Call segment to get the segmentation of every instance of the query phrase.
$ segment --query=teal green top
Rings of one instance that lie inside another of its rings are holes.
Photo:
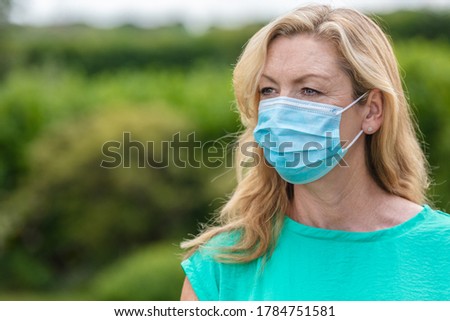
[[[369,232],[352,232],[317,228],[303,225],[286,216],[283,227],[272,256],[262,267],[262,258],[243,264],[218,263],[214,259],[213,252],[206,247],[199,250],[181,264],[199,300],[377,300],[450,300],[450,215],[434,210],[425,204],[422,211],[408,221],[391,228]],[[215,245],[230,245],[230,237],[221,235],[209,242]]]

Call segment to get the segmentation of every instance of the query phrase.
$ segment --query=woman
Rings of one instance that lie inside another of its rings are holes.
[[[238,186],[218,217],[215,225],[207,228],[196,238],[181,245],[188,250],[187,259],[181,263],[187,276],[182,291],[183,300],[450,300],[450,216],[425,206],[428,183],[426,160],[418,142],[391,45],[379,27],[367,17],[357,11],[345,9],[332,9],[326,6],[305,6],[279,18],[260,30],[248,43],[234,71],[234,88],[241,119],[246,128],[240,139],[241,162]],[[251,153],[244,147],[256,141],[257,146]]]

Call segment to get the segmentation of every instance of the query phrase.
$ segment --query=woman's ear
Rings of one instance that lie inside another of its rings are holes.
[[[383,94],[380,89],[374,89],[370,91],[365,107],[365,113],[362,125],[362,129],[366,135],[370,135],[374,133],[379,130],[383,121],[383,115],[384,101]]]

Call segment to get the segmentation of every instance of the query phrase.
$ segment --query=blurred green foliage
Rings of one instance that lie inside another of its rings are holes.
[[[171,141],[177,132],[184,141],[193,132],[198,141],[228,144],[240,127],[233,103],[231,80],[232,67],[247,40],[260,26],[256,25],[234,30],[213,29],[202,35],[192,35],[181,26],[147,30],[127,26],[110,30],[98,30],[82,26],[43,28],[21,28],[11,25],[0,39],[3,57],[0,92],[0,272],[0,299],[41,299],[168,300],[177,299],[183,277],[174,243],[196,230],[198,221],[204,222],[233,187],[233,172],[223,165],[216,168],[138,167],[146,158],[163,159],[162,141]],[[430,192],[438,207],[449,211],[450,173],[450,144],[446,139],[450,133],[450,75],[449,14],[440,12],[399,12],[379,17],[382,25],[392,36],[418,122],[423,134],[435,184]],[[124,133],[130,133],[132,141],[154,142],[155,148],[138,154],[136,149],[119,149],[120,158],[130,160],[130,168],[103,168],[99,165],[106,157],[102,148],[106,142],[124,142]],[[197,149],[195,155],[199,159],[205,158],[205,150]]]
[[[100,271],[89,286],[94,297],[100,300],[159,300],[178,299],[184,278],[184,274],[179,264],[180,260],[176,254],[179,250],[176,246],[167,241],[161,244],[157,243],[153,245],[147,246],[114,263],[105,269]]]
[[[386,14],[373,16],[393,39],[402,39],[421,38],[431,40],[439,40],[448,41],[450,36],[450,11],[446,10],[440,11],[420,10],[422,11],[410,11],[402,10]]]
[[[12,27],[9,33],[15,37],[9,49],[14,56],[14,63],[27,66],[41,65],[47,62],[81,70],[89,75],[121,69],[139,69],[143,67],[152,67],[162,69],[177,67],[185,70],[194,66],[200,62],[224,67],[235,61],[245,43],[251,34],[257,30],[259,26],[250,26],[243,29],[230,30],[214,29],[203,35],[195,36],[187,32],[185,28],[181,25],[151,30],[129,26],[113,29],[94,29],[81,25],[73,26],[46,28],[26,28]]]
[[[429,195],[437,207],[450,211],[450,201],[448,195],[450,195],[450,167],[448,161],[450,157],[450,121],[450,44],[442,41],[430,43],[424,40],[415,40],[398,44],[396,52],[403,70],[405,85],[423,137],[425,150],[431,166],[433,183],[431,187]]]
[[[12,192],[4,192],[4,201],[1,205],[0,241],[6,250],[0,253],[0,273],[5,279],[0,288],[47,290],[71,287],[95,274],[97,270],[141,245],[167,238],[181,238],[188,231],[195,231],[197,222],[211,211],[210,203],[217,197],[223,196],[231,187],[228,174],[212,182],[224,169],[166,167],[159,169],[138,167],[139,161],[137,152],[121,153],[122,157],[131,158],[131,168],[106,169],[99,166],[105,158],[101,149],[104,143],[110,141],[123,142],[123,133],[129,132],[133,141],[154,142],[154,153],[147,152],[138,156],[162,159],[161,142],[172,140],[174,134],[179,133],[181,140],[187,141],[187,136],[195,131],[196,138],[201,141],[214,140],[235,129],[237,115],[230,111],[231,93],[229,86],[230,72],[226,70],[212,72],[202,67],[186,73],[181,71],[137,72],[122,71],[81,81],[80,74],[60,70],[56,73],[54,67],[43,66],[40,70],[11,72],[4,91],[8,94],[4,110],[9,111],[29,101],[33,102],[39,112],[35,123],[38,130],[33,139],[19,128],[12,137],[20,137],[19,153],[14,157],[26,160],[26,170],[17,177],[17,185]],[[32,109],[23,108],[19,114],[27,120]],[[26,80],[39,76],[40,82]],[[19,127],[18,123],[11,123],[13,128]],[[53,99],[54,92],[58,92],[58,98]],[[209,99],[210,92],[216,94]],[[18,265],[26,268],[17,270]],[[201,151],[197,150],[199,160]]]

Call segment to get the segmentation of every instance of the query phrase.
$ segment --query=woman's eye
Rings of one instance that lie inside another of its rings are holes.
[[[275,94],[275,89],[270,87],[265,87],[260,90],[260,94],[263,96],[268,96],[273,94],[274,92]]]
[[[318,94],[320,94],[320,92],[314,89],[310,88],[303,88],[301,91],[302,94],[306,96],[314,96]]]

